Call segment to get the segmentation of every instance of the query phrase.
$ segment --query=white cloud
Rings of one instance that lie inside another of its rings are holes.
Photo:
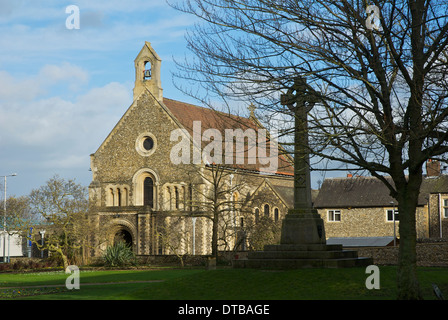
[[[0,91],[0,161],[1,171],[18,171],[17,185],[21,180],[23,190],[17,193],[27,194],[32,179],[40,179],[33,184],[41,185],[53,174],[66,170],[68,177],[84,176],[89,184],[89,155],[97,149],[132,102],[132,86],[134,78],[133,61],[146,40],[150,41],[163,60],[162,71],[162,82],[167,96],[173,97],[174,91],[170,89],[170,60],[173,55],[181,55],[185,48],[183,36],[186,28],[194,23],[194,19],[169,7],[165,1],[155,0],[96,0],[61,1],[57,0],[31,1],[16,0],[0,0]],[[71,4],[79,5],[81,24],[79,30],[69,30],[64,26],[68,15],[64,9]]]
[[[34,98],[42,92],[39,84],[34,83],[33,79],[15,79],[12,75],[5,71],[0,71],[0,101],[4,100],[8,101],[17,99],[19,97],[24,101],[28,101]]]
[[[87,72],[81,68],[66,62],[61,65],[46,65],[41,69],[39,73],[38,78],[46,82],[50,85],[57,83],[66,82],[72,85],[79,85],[86,84],[89,78]]]
[[[0,148],[11,147],[19,154],[25,150],[32,148],[40,153],[29,159],[29,166],[39,166],[34,159],[40,159],[45,162],[50,161],[43,166],[62,166],[75,165],[82,157],[86,162],[90,153],[94,152],[119,119],[131,102],[131,93],[128,87],[122,84],[114,82],[101,87],[93,88],[80,94],[72,101],[60,96],[55,96],[43,98],[37,94],[29,95],[27,99],[23,99],[23,93],[27,91],[24,82],[3,71],[0,74],[0,88],[6,84],[2,81],[9,81],[9,94],[0,93],[0,98],[6,96],[7,100],[0,101],[0,125],[1,129],[0,142]],[[41,84],[49,90],[60,82],[66,80],[65,70],[75,70],[76,76],[71,80],[75,85],[86,80],[86,74],[74,66],[55,66],[47,65],[38,74],[32,77],[36,82]]]

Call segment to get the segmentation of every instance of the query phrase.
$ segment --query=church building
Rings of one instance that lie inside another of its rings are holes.
[[[293,173],[292,160],[279,145],[271,143],[270,135],[256,118],[252,106],[248,117],[236,116],[164,97],[161,81],[161,60],[148,41],[135,59],[135,86],[133,92],[133,102],[91,158],[92,181],[89,187],[89,195],[92,208],[92,220],[98,229],[94,240],[96,244],[93,255],[100,255],[106,246],[120,240],[127,242],[137,255],[174,254],[178,252],[200,255],[211,254],[214,231],[219,250],[246,249],[255,247],[254,230],[261,219],[269,218],[274,223],[279,223],[292,205],[293,191]]]

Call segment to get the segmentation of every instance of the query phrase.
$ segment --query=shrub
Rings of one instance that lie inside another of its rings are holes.
[[[136,262],[136,257],[132,250],[130,246],[129,246],[124,242],[121,241],[116,243],[112,246],[108,246],[103,256],[104,261],[106,266],[115,267],[120,267],[132,264],[133,266]]]
[[[14,262],[12,267],[14,271],[15,270],[21,270],[26,268],[27,264],[27,263],[21,260],[18,260]]]

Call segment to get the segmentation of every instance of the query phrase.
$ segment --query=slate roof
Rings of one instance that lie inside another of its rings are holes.
[[[345,247],[372,247],[387,246],[393,243],[393,236],[386,237],[335,237],[327,239],[326,244],[341,244]]]
[[[241,129],[245,131],[252,128],[256,132],[261,128],[259,122],[251,116],[247,118],[218,111],[166,98],[164,98],[163,103],[186,130],[193,136],[193,121],[201,121],[201,127],[202,133],[208,129],[216,129],[222,132],[222,138],[224,142],[225,134],[224,129]],[[283,155],[280,149],[278,157],[278,168],[276,173],[291,176],[293,175],[293,166],[291,161],[284,153]],[[257,164],[250,164],[246,155],[245,160],[243,165],[238,164],[234,161],[232,167],[236,167],[248,170],[261,171],[260,169],[267,166],[267,164],[260,164],[258,160],[258,153],[257,156]],[[202,142],[203,147],[210,142]],[[249,145],[257,145],[255,141]],[[269,140],[266,145],[269,149]]]
[[[360,207],[390,207],[392,201],[397,201],[390,196],[389,191],[382,181],[374,177],[352,177],[350,178],[336,178],[326,179],[323,183],[314,204],[314,208],[337,208]],[[442,175],[437,177],[424,177],[422,184],[420,194],[418,201],[418,205],[422,206],[426,204],[430,193],[448,193],[448,176]]]

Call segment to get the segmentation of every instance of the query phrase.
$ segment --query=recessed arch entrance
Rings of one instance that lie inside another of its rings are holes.
[[[124,242],[131,247],[131,249],[137,254],[137,233],[136,228],[133,223],[125,219],[117,218],[118,219],[113,219],[106,224],[105,227],[107,231],[107,241],[108,245],[114,245],[120,241]]]
[[[132,249],[133,241],[132,236],[130,232],[127,230],[123,228],[122,228],[117,231],[116,231],[113,239],[113,243],[114,245],[118,243],[119,242],[124,242],[126,245],[131,247]]]

